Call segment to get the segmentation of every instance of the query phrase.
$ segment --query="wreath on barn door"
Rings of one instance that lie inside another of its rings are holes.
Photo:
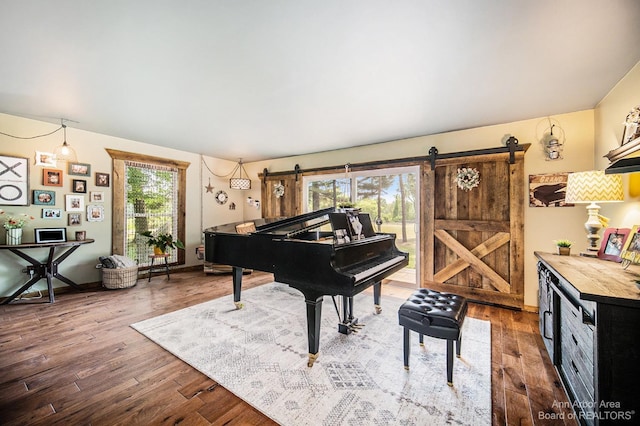
[[[277,198],[279,198],[283,196],[285,192],[284,184],[283,186],[281,182],[275,185],[274,186],[274,193]]]
[[[465,191],[469,191],[474,188],[478,186],[480,182],[480,174],[477,169],[467,167],[457,168],[457,174],[455,178],[455,182],[459,188]]]

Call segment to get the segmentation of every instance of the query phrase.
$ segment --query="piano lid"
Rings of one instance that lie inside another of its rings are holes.
[[[256,234],[261,234],[288,237],[309,230],[319,228],[329,222],[329,213],[333,212],[336,210],[332,207],[300,215],[257,226]]]

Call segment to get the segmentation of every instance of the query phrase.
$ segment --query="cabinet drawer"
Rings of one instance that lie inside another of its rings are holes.
[[[562,297],[561,300],[561,305],[560,328],[563,335],[562,346],[567,345],[579,347],[591,365],[591,373],[593,373],[594,355],[594,331],[593,326],[582,322],[582,315],[581,310]]]
[[[594,363],[584,352],[575,336],[569,327],[561,328],[561,364],[571,371],[577,376],[584,386],[589,392],[592,397],[594,393]]]
[[[585,421],[587,425],[595,425],[595,414],[596,406],[594,398],[585,387],[583,382],[577,375],[575,366],[571,364],[571,360],[565,358],[564,351],[563,353],[560,368],[561,372],[565,379],[565,385],[573,397],[573,406],[579,419]],[[580,410],[584,413],[583,415],[579,414]]]

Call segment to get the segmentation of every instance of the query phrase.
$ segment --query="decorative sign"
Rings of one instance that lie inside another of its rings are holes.
[[[555,173],[551,174],[529,175],[529,187],[530,207],[563,207],[574,206],[574,204],[565,202],[566,189],[568,176],[568,173]]]
[[[29,174],[28,167],[28,158],[14,157],[0,155],[0,205],[29,205],[29,199],[28,178]]]

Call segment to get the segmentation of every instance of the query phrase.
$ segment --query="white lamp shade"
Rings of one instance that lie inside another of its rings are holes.
[[[583,172],[570,173],[568,176],[565,200],[566,203],[583,203],[624,201],[622,181],[621,175],[613,174],[605,174],[604,171],[587,171]]]
[[[246,190],[251,189],[251,180],[247,178],[231,178],[230,181],[230,189]]]

